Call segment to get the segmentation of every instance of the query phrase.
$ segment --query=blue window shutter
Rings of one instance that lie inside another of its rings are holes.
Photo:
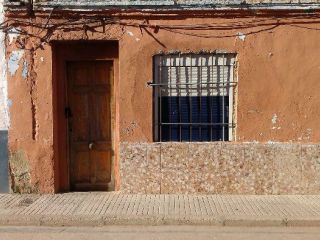
[[[162,118],[160,122],[164,123],[161,128],[161,141],[217,141],[222,140],[222,133],[223,127],[225,132],[224,135],[226,141],[228,138],[228,126],[216,125],[204,125],[207,124],[219,124],[223,122],[222,118],[224,110],[224,122],[228,124],[228,106],[229,96],[179,96],[165,96],[158,100],[161,101],[161,114]],[[176,123],[187,123],[190,125],[180,125]],[[225,109],[222,109],[223,105],[223,97]],[[171,125],[166,125],[169,123],[174,123]]]

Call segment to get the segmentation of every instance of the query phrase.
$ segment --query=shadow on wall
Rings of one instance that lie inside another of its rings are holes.
[[[8,169],[8,149],[7,145],[8,139],[8,132],[7,130],[4,130],[0,131],[0,191],[1,193],[5,193],[9,192]]]

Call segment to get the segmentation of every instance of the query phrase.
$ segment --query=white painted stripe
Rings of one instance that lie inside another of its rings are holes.
[[[0,130],[7,130],[9,126],[8,102],[7,85],[7,78],[6,69],[7,63],[6,65],[5,50],[5,33],[2,31],[0,31]],[[0,22],[2,23],[4,20],[3,0],[0,0]]]

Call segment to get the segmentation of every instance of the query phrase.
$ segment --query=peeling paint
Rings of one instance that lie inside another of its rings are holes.
[[[27,61],[24,61],[23,65],[22,76],[23,79],[26,79],[28,75],[28,65]]]
[[[13,40],[18,38],[20,34],[21,29],[19,28],[13,28],[8,31],[9,44],[12,44]]]
[[[276,124],[277,122],[278,116],[275,114],[274,114],[271,120],[272,124]]]
[[[7,82],[6,51],[5,40],[6,36],[4,32],[0,29],[0,193],[9,193],[9,178],[8,174],[9,170],[8,161],[8,147],[7,149],[8,141],[9,114],[7,100],[8,96],[7,89]],[[3,4],[4,0],[0,0],[0,24],[4,22],[4,18]]]
[[[12,100],[10,99],[8,99],[7,102],[8,107],[11,107],[12,105]]]
[[[7,130],[9,126],[9,113],[7,103],[8,94],[7,91],[7,70],[6,51],[5,40],[6,36],[4,32],[0,30],[0,130]],[[1,24],[4,20],[3,1],[3,0],[0,0],[0,20]]]
[[[19,68],[19,63],[24,54],[24,51],[22,50],[14,50],[10,55],[8,62],[8,70],[11,76],[14,76],[16,72]]]
[[[273,126],[272,125],[272,130],[280,130],[281,128],[278,124],[277,126],[278,121],[278,117],[277,114],[273,114],[271,121]]]
[[[243,41],[245,41],[246,35],[244,33],[240,32],[238,34],[238,38]]]
[[[128,35],[133,37],[134,35],[131,31],[127,31],[127,33]]]

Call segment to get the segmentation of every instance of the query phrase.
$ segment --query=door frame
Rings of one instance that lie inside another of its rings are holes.
[[[54,174],[55,192],[70,192],[70,170],[69,149],[69,139],[67,125],[68,121],[65,115],[65,109],[67,101],[67,62],[72,61],[113,61],[113,78],[111,94],[111,121],[112,143],[114,153],[112,158],[110,191],[119,189],[119,108],[118,104],[119,88],[119,47],[117,41],[58,41],[52,43],[52,60],[53,80],[53,124],[54,154]]]

